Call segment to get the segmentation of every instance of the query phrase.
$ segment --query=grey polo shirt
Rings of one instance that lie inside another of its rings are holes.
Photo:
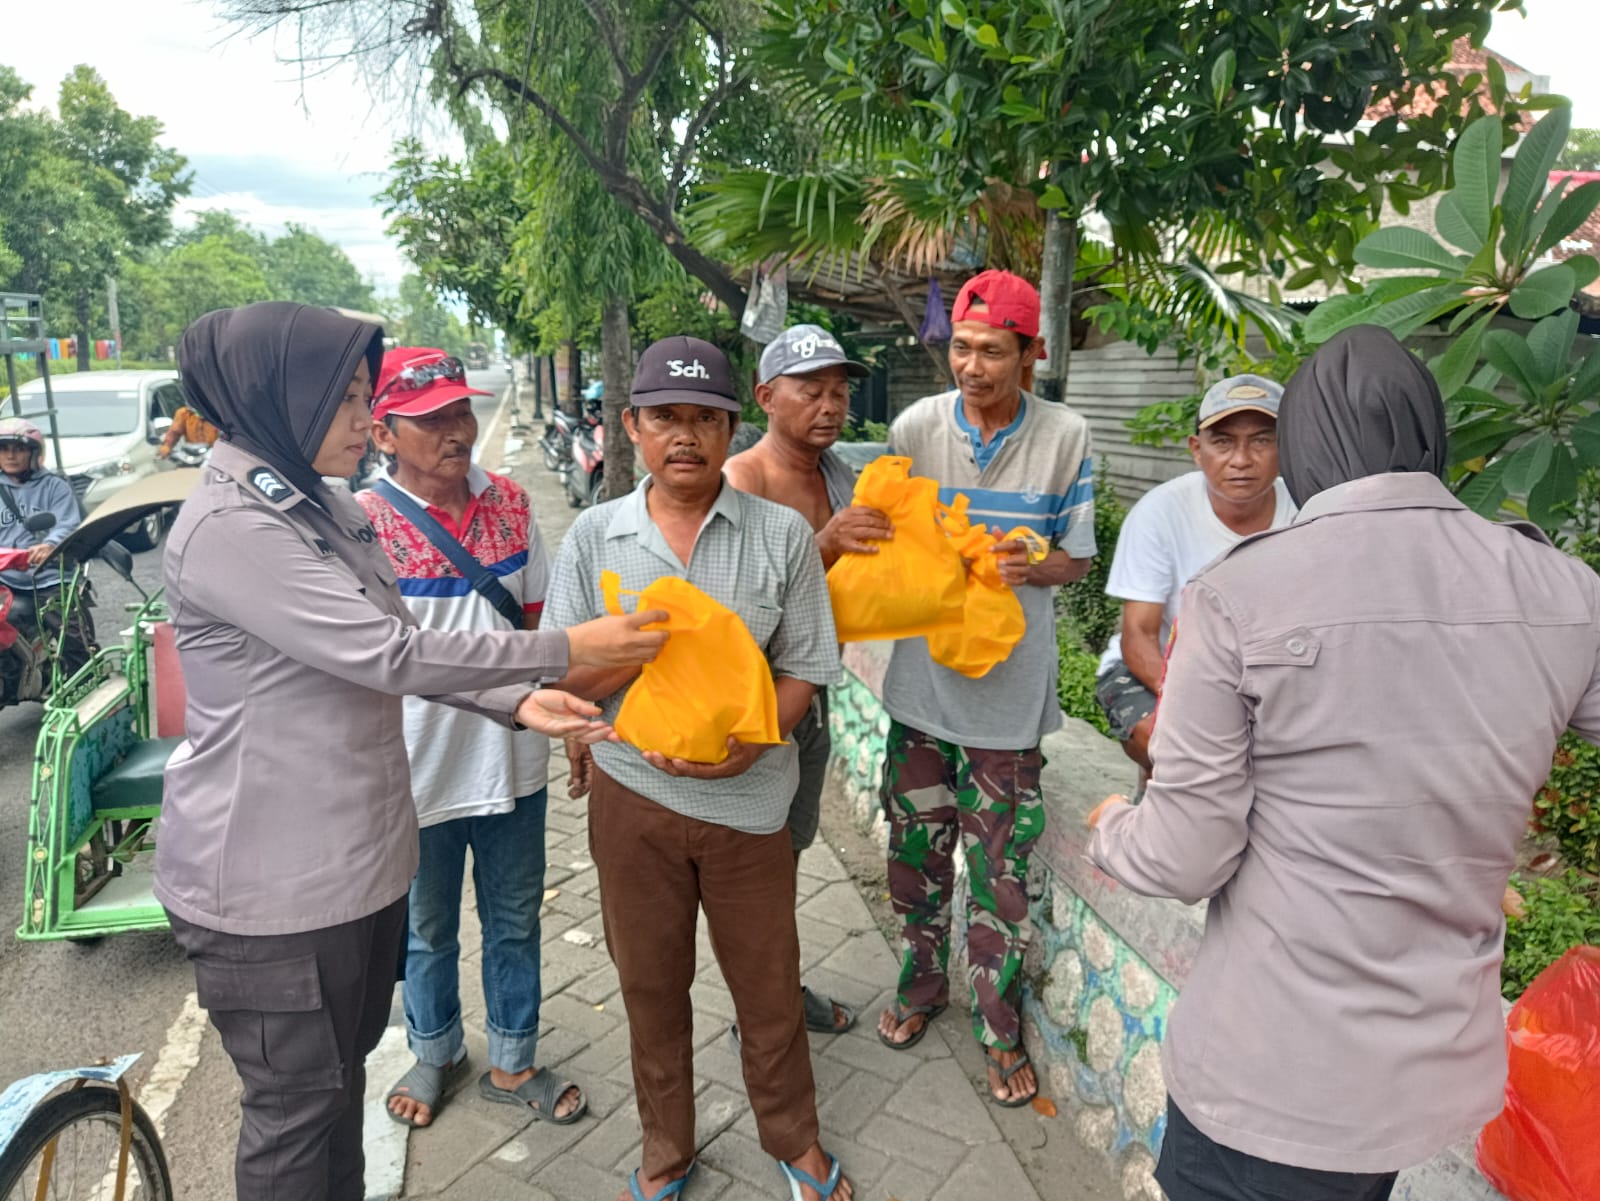
[[[822,687],[837,682],[840,672],[838,649],[823,567],[808,524],[795,510],[740,492],[725,483],[698,534],[689,565],[682,564],[648,514],[646,497],[652,481],[647,476],[632,494],[584,512],[573,525],[559,551],[546,601],[544,629],[562,629],[605,615],[599,580],[604,569],[617,572],[624,590],[641,591],[665,574],[685,579],[738,614],[765,655],[774,676],[790,676]],[[647,764],[638,750],[623,743],[599,743],[593,749],[598,766],[622,785],[685,816],[755,834],[771,834],[783,829],[798,782],[798,759],[793,742],[767,749],[744,774],[723,781],[672,777]],[[626,688],[601,701],[605,720],[614,721],[626,693]]]

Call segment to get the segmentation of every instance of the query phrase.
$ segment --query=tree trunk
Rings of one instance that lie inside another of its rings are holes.
[[[569,340],[562,344],[566,355],[567,363],[567,383],[566,392],[560,402],[564,410],[571,416],[580,416],[582,409],[581,353],[575,341]]]
[[[77,348],[76,369],[81,372],[92,370],[93,348],[90,338],[90,314],[91,296],[87,287],[79,290],[76,298]]]
[[[534,407],[533,418],[537,420],[543,417],[544,373],[544,357],[528,353],[526,359],[531,372],[534,394]]]
[[[1045,338],[1047,358],[1036,366],[1037,394],[1046,401],[1064,402],[1066,398],[1072,338],[1071,319],[1074,277],[1077,253],[1077,218],[1062,215],[1061,210],[1053,210],[1048,214],[1045,230],[1041,287],[1041,335]]]
[[[604,298],[601,318],[604,441],[604,478],[603,499],[616,499],[633,489],[634,462],[633,447],[622,425],[622,416],[630,389],[632,362],[627,292],[609,291]]]

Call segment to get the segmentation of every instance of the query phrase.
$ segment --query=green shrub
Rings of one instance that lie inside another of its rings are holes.
[[[1585,872],[1600,875],[1600,749],[1569,732],[1558,744],[1551,772],[1544,787],[1535,799],[1536,821],[1540,827],[1554,836],[1566,863]]]
[[[1502,973],[1502,994],[1508,999],[1516,999],[1543,970],[1573,946],[1600,943],[1600,882],[1570,870],[1560,877],[1527,879],[1515,875],[1511,881],[1523,895],[1526,909],[1524,917],[1508,917]]]
[[[1105,590],[1114,551],[1127,510],[1112,490],[1103,459],[1096,480],[1095,530],[1097,553],[1089,570],[1083,578],[1061,590],[1058,604],[1059,616],[1069,622],[1081,641],[1078,649],[1086,651],[1098,658],[1117,629],[1121,614],[1121,602],[1106,595]]]
[[[1058,642],[1060,650],[1060,670],[1058,684],[1059,703],[1066,714],[1088,722],[1104,734],[1109,734],[1110,728],[1106,717],[1095,698],[1096,673],[1098,666],[1098,657],[1085,651],[1075,638],[1068,624],[1064,622],[1058,629]]]

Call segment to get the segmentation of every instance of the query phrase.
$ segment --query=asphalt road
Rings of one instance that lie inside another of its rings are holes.
[[[90,945],[20,942],[11,935],[21,919],[32,757],[40,712],[36,705],[0,711],[0,1032],[0,1087],[32,1072],[85,1064],[132,1051],[144,1054],[129,1076],[143,1105],[164,1113],[159,1120],[179,1201],[215,1201],[232,1195],[232,1152],[237,1130],[237,1080],[214,1032],[188,999],[193,990],[193,977],[168,933],[121,935]],[[138,592],[99,563],[90,567],[99,599],[94,617],[101,642],[111,642],[126,622],[125,603],[138,600]],[[502,367],[471,374],[471,382],[494,395],[473,400],[484,438],[509,378]],[[135,579],[148,590],[159,586],[161,547],[135,557]]]

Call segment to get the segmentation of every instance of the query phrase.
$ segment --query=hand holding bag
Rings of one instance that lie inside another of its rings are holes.
[[[622,614],[621,595],[637,596],[640,609],[667,611],[670,638],[655,660],[645,664],[624,698],[613,727],[622,739],[636,748],[698,763],[715,764],[727,759],[729,737],[751,744],[781,744],[774,682],[767,659],[738,615],[684,579],[664,575],[640,592],[622,590],[617,573],[604,570],[600,581],[607,612]]]
[[[886,515],[894,528],[894,539],[880,543],[877,554],[847,553],[839,558],[827,575],[838,638],[843,642],[914,637],[962,625],[967,574],[958,549],[941,528],[937,481],[910,475],[911,459],[899,456],[883,456],[866,465],[856,483],[853,503],[878,509]]]

